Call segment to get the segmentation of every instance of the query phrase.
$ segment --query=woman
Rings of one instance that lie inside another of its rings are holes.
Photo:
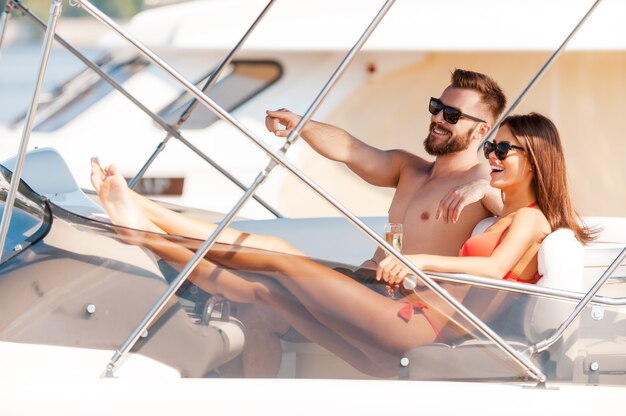
[[[277,311],[304,336],[330,350],[360,370],[374,375],[389,376],[396,374],[398,357],[415,346],[436,341],[440,330],[450,319],[434,309],[419,305],[414,293],[397,301],[371,290],[340,273],[304,257],[286,242],[274,238],[249,235],[227,228],[219,240],[232,246],[227,250],[212,250],[193,272],[189,279],[209,293],[220,294],[233,301],[266,305]],[[562,149],[558,133],[553,123],[543,115],[533,114],[512,116],[504,120],[495,140],[485,144],[484,152],[491,166],[491,185],[501,190],[504,202],[504,213],[485,233],[467,241],[458,257],[412,255],[406,256],[424,271],[460,272],[533,283],[538,280],[537,252],[543,238],[553,230],[564,227],[572,229],[580,241],[587,242],[592,238],[590,231],[580,226],[569,197]],[[206,236],[214,227],[169,211],[129,190],[123,178],[114,166],[102,170],[94,158],[92,162],[92,182],[113,223],[127,227],[155,232],[144,237],[142,243],[173,264],[186,265],[194,251],[173,242],[156,233],[195,236],[200,228]],[[377,270],[377,278],[392,283],[400,283],[410,271],[389,256],[381,262]],[[134,231],[127,229],[122,231],[129,238]],[[271,254],[250,247],[285,254]],[[250,270],[261,273],[246,273]]]
[[[484,154],[491,166],[491,185],[501,190],[503,196],[504,208],[498,220],[482,234],[469,239],[460,250],[459,257],[451,257],[427,255],[411,255],[405,256],[421,269],[438,272],[459,272],[531,283],[536,283],[539,278],[537,271],[537,254],[542,240],[551,231],[560,228],[571,228],[579,240],[585,244],[592,239],[592,231],[581,226],[575,213],[567,189],[567,180],[563,153],[557,129],[550,120],[539,114],[533,113],[523,116],[511,116],[504,120],[495,140],[484,144]],[[389,256],[382,261],[376,277],[392,283],[400,282],[410,271]]]

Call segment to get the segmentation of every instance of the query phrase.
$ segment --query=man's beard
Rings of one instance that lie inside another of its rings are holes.
[[[466,150],[469,146],[472,140],[473,132],[471,131],[464,136],[451,134],[448,139],[440,143],[435,143],[431,133],[435,124],[431,123],[428,135],[423,144],[426,152],[432,156],[439,156],[461,151]],[[440,127],[437,129],[449,131]]]

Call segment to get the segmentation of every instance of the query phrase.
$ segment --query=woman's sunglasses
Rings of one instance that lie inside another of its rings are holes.
[[[486,122],[480,119],[463,113],[459,110],[453,107],[448,106],[444,104],[437,98],[431,97],[429,104],[429,111],[432,115],[436,115],[443,110],[443,118],[447,123],[452,124],[456,124],[462,116],[463,117],[479,122]]]
[[[508,152],[512,149],[516,149],[518,150],[525,151],[525,149],[519,146],[513,145],[507,141],[498,142],[497,144],[492,141],[486,141],[483,145],[483,150],[485,158],[488,159],[491,152],[493,152],[498,160],[503,161],[508,156]]]

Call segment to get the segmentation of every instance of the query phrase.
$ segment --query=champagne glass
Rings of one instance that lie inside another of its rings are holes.
[[[403,232],[403,227],[401,223],[396,223],[390,222],[385,224],[383,233],[386,242],[396,249],[397,251],[401,252],[402,248]],[[386,287],[387,296],[392,299],[399,299],[399,284],[387,284]]]
[[[389,244],[397,250],[402,251],[403,227],[401,223],[394,223],[390,222],[385,224],[384,229],[384,237],[387,243]]]

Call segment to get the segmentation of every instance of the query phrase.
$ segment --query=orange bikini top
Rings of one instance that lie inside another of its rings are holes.
[[[501,231],[495,231],[487,232],[471,237],[464,243],[459,252],[459,256],[469,256],[488,257],[492,254],[502,241],[504,233],[508,230],[509,227],[507,227]],[[502,279],[528,283],[537,283],[541,276],[537,273],[536,273],[532,280],[524,280],[511,271],[509,271]],[[532,207],[536,205],[535,202],[527,207]]]

